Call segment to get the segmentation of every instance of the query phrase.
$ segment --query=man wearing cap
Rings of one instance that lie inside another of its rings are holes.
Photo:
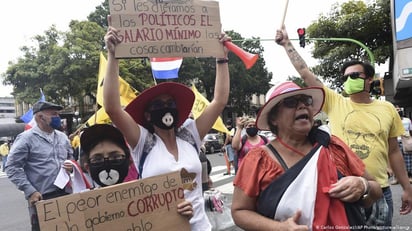
[[[45,101],[38,102],[33,107],[33,112],[36,123],[36,126],[19,134],[15,140],[12,146],[6,166],[6,172],[10,180],[24,193],[25,197],[28,201],[30,218],[32,227],[32,230],[40,230],[35,209],[35,203],[40,200],[46,200],[68,194],[63,190],[53,184],[59,172],[62,167],[68,171],[72,171],[72,166],[69,164],[63,164],[66,159],[73,159],[73,152],[68,137],[58,129],[61,125],[61,120],[58,112],[64,108],[62,106]]]

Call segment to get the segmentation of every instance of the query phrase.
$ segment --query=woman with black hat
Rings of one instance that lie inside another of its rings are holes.
[[[104,86],[104,106],[113,123],[120,129],[132,149],[132,157],[139,171],[139,175],[143,178],[171,172],[185,168],[193,177],[193,186],[185,190],[185,199],[191,202],[193,209],[193,216],[190,220],[192,230],[206,231],[211,229],[204,207],[204,202],[202,194],[201,165],[198,155],[202,139],[212,127],[218,117],[226,106],[229,94],[229,74],[227,54],[228,50],[223,47],[225,56],[216,59],[216,76],[213,99],[196,120],[183,124],[188,117],[196,97],[190,88],[180,83],[166,82],[156,85],[144,91],[123,110],[120,103],[119,94],[119,62],[115,56],[115,48],[121,41],[118,35],[118,30],[110,26],[104,40],[108,50],[108,62]],[[231,39],[223,34],[220,38],[221,44]]]

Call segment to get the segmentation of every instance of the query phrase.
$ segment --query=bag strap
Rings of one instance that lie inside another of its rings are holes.
[[[258,135],[261,137],[265,144],[269,143],[268,142],[268,141],[267,137],[261,134]]]
[[[285,171],[289,169],[284,160],[273,146],[271,143],[268,143],[266,146],[268,147],[277,159],[281,165],[284,169]]]
[[[138,171],[139,179],[142,179],[143,166],[147,156],[154,146],[156,142],[156,138],[153,133],[149,133],[145,140],[144,146],[143,148],[141,157],[139,162]]]
[[[156,142],[156,137],[153,133],[149,133],[145,141],[141,157],[139,163],[138,169],[139,175],[139,179],[141,179],[142,178],[143,166],[148,154],[150,153]],[[179,129],[176,135],[176,136],[189,143],[193,146],[198,153],[199,153],[199,151],[197,147],[196,142],[193,136],[187,128],[184,127]]]

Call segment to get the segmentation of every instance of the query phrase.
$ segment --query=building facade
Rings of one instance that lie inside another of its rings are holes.
[[[16,113],[15,105],[15,101],[13,97],[0,97],[0,124],[11,123],[15,123]]]

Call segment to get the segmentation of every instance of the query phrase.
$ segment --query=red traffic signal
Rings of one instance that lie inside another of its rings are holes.
[[[306,34],[305,28],[298,28],[297,31],[299,38],[299,42],[301,47],[304,48],[305,46],[305,32]]]
[[[305,34],[305,28],[299,28],[298,27],[297,32],[299,36],[304,36]]]

